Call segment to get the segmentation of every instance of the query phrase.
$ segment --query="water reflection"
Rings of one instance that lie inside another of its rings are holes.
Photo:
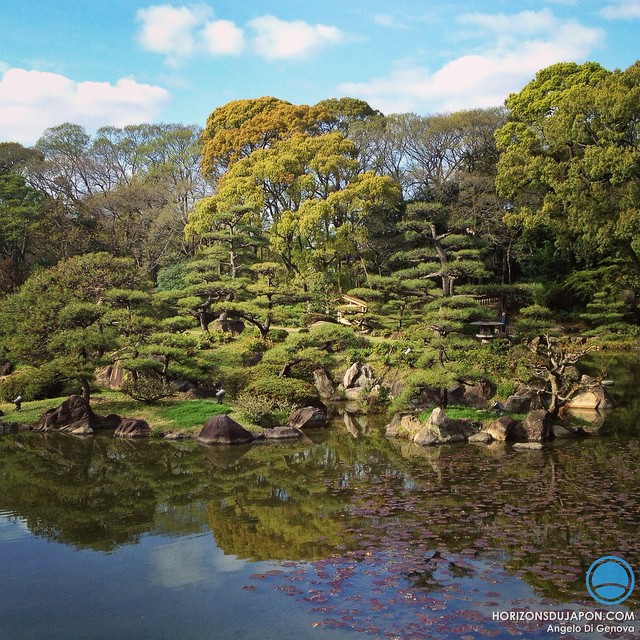
[[[236,447],[203,447],[192,442],[126,441],[100,436],[81,438],[57,434],[26,433],[0,438],[0,545],[11,544],[27,532],[77,549],[111,553],[123,548],[138,549],[149,535],[163,538],[150,552],[150,584],[171,590],[225,583],[224,575],[242,572],[250,561],[284,561],[285,571],[257,572],[244,586],[244,598],[266,586],[279,597],[288,595],[324,628],[346,628],[366,630],[375,617],[379,634],[385,633],[384,619],[410,626],[422,615],[445,608],[449,617],[440,637],[451,633],[460,608],[475,613],[514,599],[590,605],[583,577],[592,560],[607,554],[619,555],[640,569],[637,533],[640,522],[640,441],[618,427],[610,437],[557,441],[543,451],[517,452],[505,443],[420,448],[404,441],[387,441],[370,425],[343,415],[332,429],[311,432],[313,442]],[[630,417],[623,407],[606,418],[617,425]],[[632,610],[640,604],[639,589],[626,603]]]

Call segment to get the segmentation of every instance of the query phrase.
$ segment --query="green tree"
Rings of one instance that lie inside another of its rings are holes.
[[[500,195],[513,206],[508,221],[528,227],[544,226],[553,233],[559,245],[569,247],[580,259],[592,264],[605,257],[624,256],[638,276],[640,269],[638,234],[640,227],[640,152],[638,148],[638,114],[640,110],[640,62],[623,71],[608,72],[596,63],[562,63],[544,69],[520,92],[508,97],[509,122],[496,133],[502,153],[498,167],[497,184]]]
[[[89,254],[62,261],[56,266],[32,275],[16,293],[6,299],[0,311],[0,346],[11,362],[32,367],[35,375],[44,375],[53,383],[78,382],[88,400],[90,393],[90,384],[95,378],[95,368],[105,360],[105,354],[119,346],[119,337],[132,335],[132,323],[122,324],[122,315],[117,313],[117,299],[111,292],[116,288],[129,290],[138,289],[145,284],[132,259],[114,258],[107,254]]]

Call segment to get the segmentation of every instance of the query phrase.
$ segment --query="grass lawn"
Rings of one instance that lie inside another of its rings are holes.
[[[213,400],[187,400],[177,397],[161,400],[151,405],[143,404],[115,391],[104,391],[91,397],[91,406],[100,417],[114,412],[123,417],[140,418],[146,420],[152,428],[153,432],[158,434],[172,432],[194,433],[199,430],[207,419],[211,416],[230,413],[230,407],[225,404],[219,404]],[[0,408],[4,413],[3,421],[27,424],[32,424],[41,416],[43,412],[60,404],[67,398],[61,397],[23,403],[21,411],[15,411],[13,405],[9,403],[0,404]]]
[[[472,407],[460,406],[452,406],[444,409],[445,414],[452,419],[467,419],[476,420],[484,422],[491,422],[500,416],[491,410],[476,409]],[[432,412],[432,408],[420,413],[419,420],[426,423]],[[527,414],[509,414],[509,416],[516,421],[523,421]]]

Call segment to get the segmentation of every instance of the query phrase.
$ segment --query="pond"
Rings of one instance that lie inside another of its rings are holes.
[[[83,437],[29,433],[0,437],[0,638],[64,640],[298,639],[551,638],[632,638],[640,633],[640,587],[616,607],[598,604],[588,593],[584,577],[593,561],[610,554],[626,559],[640,579],[640,443],[636,403],[627,401],[607,417],[607,437],[555,442],[543,451],[517,452],[509,445],[463,445],[422,449],[408,443],[386,440],[376,426],[341,420],[328,429],[309,432],[312,441],[305,444],[270,444],[225,448],[204,447],[192,442],[124,441],[103,435]],[[626,371],[625,384],[636,390],[637,374]]]

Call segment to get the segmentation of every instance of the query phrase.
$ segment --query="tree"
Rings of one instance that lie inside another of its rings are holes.
[[[529,351],[528,357],[523,356],[533,374],[538,378],[546,382],[551,395],[548,411],[555,416],[566,401],[564,395],[568,390],[567,386],[570,378],[570,370],[592,350],[591,346],[572,341],[567,338],[558,339],[545,335],[534,338],[526,346]]]
[[[263,97],[255,99],[245,99],[232,101],[216,109],[209,115],[202,137],[202,153],[201,170],[203,175],[215,179],[219,177],[237,161],[248,156],[255,151],[267,149],[276,142],[296,133],[309,133],[317,131],[322,117],[330,115],[323,108],[304,105],[294,105],[286,101],[271,97]]]
[[[54,267],[34,274],[27,280],[17,293],[7,298],[0,311],[0,347],[12,363],[31,366],[35,374],[45,375],[53,384],[77,380],[88,400],[91,382],[95,379],[96,367],[103,362],[106,353],[118,347],[120,336],[128,336],[137,331],[131,322],[123,323],[123,316],[117,313],[119,296],[113,294],[114,288],[133,290],[146,286],[132,259],[116,258],[104,253],[79,256],[64,260]]]
[[[411,271],[406,274],[416,279],[438,278],[441,282],[443,297],[453,296],[455,283],[461,279],[482,278],[488,274],[480,258],[482,249],[477,238],[467,230],[463,233],[447,227],[446,209],[439,205],[418,202],[409,206],[406,217],[400,224],[400,228],[404,230],[408,247],[397,255],[411,265]]]
[[[638,147],[640,100],[640,62],[623,71],[608,72],[596,63],[562,63],[544,69],[520,92],[508,97],[509,121],[496,134],[502,152],[498,166],[497,185],[501,197],[508,201],[512,209],[507,218],[511,223],[531,227],[544,226],[554,234],[558,245],[569,247],[578,258],[592,264],[605,257],[624,256],[636,275],[640,275],[638,235],[640,228],[640,151]]]

